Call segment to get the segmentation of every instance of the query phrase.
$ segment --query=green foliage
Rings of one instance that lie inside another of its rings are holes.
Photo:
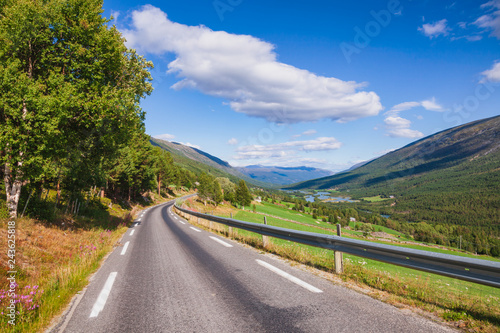
[[[249,206],[253,198],[244,180],[240,180],[235,192],[235,202],[243,206]]]
[[[213,200],[217,205],[221,203],[223,200],[223,195],[221,187],[218,181],[216,180],[214,180],[213,185]]]
[[[199,184],[198,189],[198,196],[203,200],[208,200],[213,201],[216,205],[220,204],[223,200],[224,196],[222,192],[221,186],[218,181],[214,177],[209,174],[201,173],[198,179]]]
[[[139,105],[140,100],[152,91],[148,69],[152,64],[125,47],[123,38],[116,28],[107,26],[109,21],[102,17],[102,2],[98,0],[50,0],[41,2],[24,0],[2,2],[0,21],[0,123],[0,164],[7,166],[13,173],[5,178],[8,186],[15,181],[46,182],[61,183],[68,191],[76,192],[96,184],[104,184],[106,171],[104,159],[114,158],[117,151],[129,143],[131,134],[142,132],[144,115]]]

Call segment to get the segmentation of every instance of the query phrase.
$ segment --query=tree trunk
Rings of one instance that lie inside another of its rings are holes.
[[[158,194],[160,197],[161,193],[160,195],[161,191],[161,177],[159,173],[158,178]]]
[[[19,170],[15,176],[13,176],[10,167],[5,163],[4,179],[6,195],[6,202],[8,209],[10,218],[15,219],[17,216],[17,210],[20,196],[21,192],[22,183]]]
[[[57,194],[56,203],[56,207],[58,204],[61,196],[60,183],[60,179],[58,177],[56,188]]]

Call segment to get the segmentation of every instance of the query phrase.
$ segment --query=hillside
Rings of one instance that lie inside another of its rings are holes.
[[[356,198],[380,195],[384,197],[394,196],[395,200],[390,201],[386,205],[392,204],[390,213],[403,215],[408,221],[424,221],[487,226],[498,229],[500,218],[500,116],[473,122],[443,131],[420,140],[385,155],[351,171],[341,173],[331,176],[295,184],[286,189],[336,189]]]
[[[308,180],[332,175],[333,172],[326,170],[316,168],[301,166],[303,167],[278,167],[272,166],[250,165],[252,166],[238,167],[237,170],[253,179],[279,185],[287,185]]]
[[[175,163],[186,169],[198,174],[203,173],[201,172],[209,173],[216,177],[225,177],[236,183],[237,183],[240,178],[253,185],[267,188],[272,187],[272,184],[267,183],[248,177],[226,162],[218,158],[199,149],[174,142],[171,142],[155,138],[151,138],[150,143],[159,147],[171,153]]]

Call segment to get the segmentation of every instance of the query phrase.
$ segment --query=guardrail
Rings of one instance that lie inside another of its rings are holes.
[[[346,253],[361,257],[419,270],[489,286],[500,288],[500,262],[494,262],[485,260],[431,252],[375,243],[329,235],[294,230],[261,224],[242,221],[195,212],[181,207],[175,204],[175,208],[186,214],[214,222],[268,236],[317,247]]]

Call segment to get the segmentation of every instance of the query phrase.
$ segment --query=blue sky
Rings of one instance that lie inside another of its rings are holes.
[[[104,0],[105,17],[114,16],[113,22],[127,39],[127,46],[135,49],[156,65],[152,71],[154,92],[141,103],[146,113],[146,132],[152,136],[192,145],[221,158],[236,166],[255,164],[289,166],[304,165],[339,171],[361,161],[371,159],[438,131],[475,120],[500,115],[500,0],[486,1],[314,1],[209,0],[199,1],[126,1]]]

